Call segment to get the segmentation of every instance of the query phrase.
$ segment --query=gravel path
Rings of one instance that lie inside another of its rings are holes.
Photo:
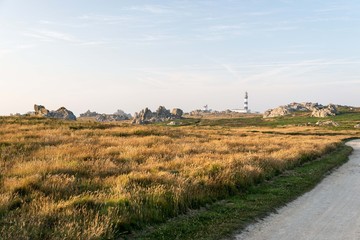
[[[240,235],[234,237],[238,240],[242,239],[251,240],[286,240],[290,239],[301,240],[360,240],[360,140],[354,140],[346,144],[354,148],[354,152],[349,156],[349,161],[324,179],[324,180],[311,191],[300,197],[286,206],[278,210],[277,214],[272,214],[260,222],[250,226],[243,231]]]

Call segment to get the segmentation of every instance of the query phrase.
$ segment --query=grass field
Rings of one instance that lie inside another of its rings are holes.
[[[103,124],[91,122],[67,122],[56,120],[37,118],[22,118],[0,117],[0,233],[2,239],[110,239],[127,235],[133,231],[148,225],[160,223],[168,219],[217,201],[246,191],[255,184],[301,164],[314,159],[337,148],[343,139],[359,136],[359,130],[354,129],[353,125],[360,120],[358,112],[348,112],[333,118],[343,123],[341,128],[298,126],[304,123],[316,121],[305,116],[298,116],[268,120],[255,116],[251,118],[216,119],[183,119],[184,126],[175,127],[162,125],[142,126],[133,126],[126,123],[120,124]]]

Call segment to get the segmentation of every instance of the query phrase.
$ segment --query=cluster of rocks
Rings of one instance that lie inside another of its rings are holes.
[[[80,114],[80,117],[87,118],[94,118],[96,121],[101,122],[110,122],[117,121],[130,120],[132,116],[130,115],[132,114],[128,114],[121,110],[116,110],[118,111],[113,114],[101,114],[96,112],[92,112],[89,110],[84,113]]]
[[[102,122],[107,122],[120,121],[129,120],[130,118],[126,115],[107,114],[100,114],[102,115],[98,115],[95,119],[97,120],[95,121]]]
[[[140,111],[139,113],[135,113],[135,115],[132,121],[133,124],[146,124],[160,122],[169,121],[182,118],[183,112],[182,110],[178,108],[174,108],[171,112],[163,106],[161,106],[155,111],[157,112],[152,112],[150,109],[146,108]]]
[[[198,110],[194,110],[188,113],[189,116],[200,116],[212,114],[214,112],[211,110],[206,110],[196,109]]]
[[[80,114],[80,117],[96,117],[100,115],[102,115],[96,112],[92,112],[89,110],[87,111],[84,113]]]
[[[316,103],[307,102],[305,103],[293,103],[283,106],[278,107],[274,109],[270,109],[266,111],[263,115],[264,118],[267,118],[283,116],[292,114],[295,112],[312,112],[311,116],[314,117],[321,117],[321,118],[330,116],[334,116],[339,113],[338,112],[336,106],[332,104],[327,105],[329,106],[324,106],[320,104]]]
[[[35,116],[39,116],[43,117],[60,119],[69,120],[76,120],[76,116],[72,113],[74,112],[68,110],[64,107],[62,107],[55,111],[51,111],[45,108],[44,106],[35,104],[34,107],[35,112],[34,113]]]
[[[228,109],[223,111],[211,110],[203,110],[197,109],[199,110],[194,110],[190,112],[185,114],[186,116],[193,117],[236,117],[243,116],[243,113],[241,113],[234,111]]]
[[[198,110],[194,110],[188,113],[189,116],[200,116],[217,115],[224,115],[232,113],[232,111],[230,110],[223,111],[209,110],[204,110],[196,109]]]

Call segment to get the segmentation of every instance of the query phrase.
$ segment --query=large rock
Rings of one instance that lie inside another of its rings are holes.
[[[314,109],[311,115],[313,117],[318,117],[322,118],[330,116],[335,116],[338,112],[336,106],[332,104],[329,104],[326,108],[316,109]]]
[[[134,117],[132,121],[132,124],[145,124],[150,123],[150,121],[154,115],[150,109],[146,108],[142,110],[138,113],[135,113]]]
[[[35,115],[42,116],[44,116],[48,114],[49,113],[49,109],[48,111],[44,106],[40,105],[34,104]]]
[[[64,107],[62,107],[55,111],[50,111],[47,115],[47,117],[59,119],[70,120],[76,120],[76,116],[74,115],[72,111],[70,111]]]
[[[177,116],[175,117],[181,118],[183,114],[183,111],[182,110],[178,108],[174,108],[171,113],[173,114],[171,115]]]
[[[273,109],[268,110],[264,113],[263,117],[266,118],[278,117],[288,115],[292,113],[293,111],[292,109],[286,106],[280,106],[280,107]]]
[[[118,109],[113,115],[120,120],[120,119],[123,120],[128,120],[132,118],[131,114],[128,114],[126,113],[122,110]]]
[[[67,120],[76,120],[76,116],[72,112],[68,110],[64,107],[62,107],[55,111],[51,111],[47,110],[44,106],[34,104],[35,115],[38,116],[50,118],[62,119]]]
[[[175,110],[175,109],[171,112],[163,106],[160,106],[157,110],[156,112],[152,112],[150,109],[146,108],[140,111],[139,113],[135,113],[135,115],[132,121],[133,124],[146,124],[160,122],[168,121],[181,118],[183,111],[180,109]]]
[[[157,109],[155,117],[157,117],[161,119],[166,119],[171,117],[173,115],[170,112],[170,110],[168,110],[163,106],[159,106],[159,108]]]

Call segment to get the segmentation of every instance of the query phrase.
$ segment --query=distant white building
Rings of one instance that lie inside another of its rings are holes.
[[[249,110],[248,103],[248,94],[249,93],[245,92],[244,104],[244,108],[242,109],[233,109],[230,111],[241,113],[250,113],[251,111]]]

